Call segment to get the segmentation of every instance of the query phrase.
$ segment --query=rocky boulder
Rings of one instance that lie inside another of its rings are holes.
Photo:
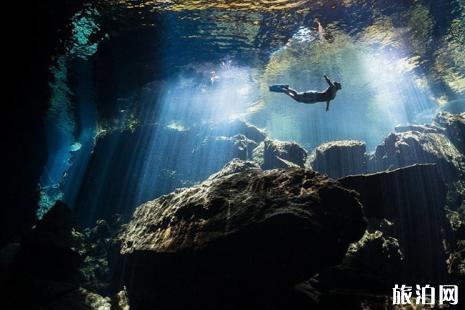
[[[79,265],[81,261],[79,253],[73,249],[74,244],[73,233],[74,217],[71,210],[62,202],[58,201],[30,232],[24,236],[21,242],[21,248],[16,259],[15,264],[21,274],[28,278],[33,277],[48,280],[60,281],[73,283],[77,282],[77,277]]]
[[[311,279],[295,287],[300,296],[299,300],[302,305],[308,304],[297,309],[391,309],[392,303],[389,298],[392,294],[392,289],[394,285],[402,281],[400,277],[402,270],[403,258],[398,241],[394,238],[385,236],[382,232],[378,231],[369,232],[367,231],[361,240],[351,245],[346,256],[340,265],[326,269]]]
[[[417,165],[392,171],[367,175],[350,176],[338,180],[344,187],[355,190],[360,193],[360,199],[364,206],[365,213],[371,224],[380,220],[387,219],[394,224],[390,229],[392,236],[399,240],[400,247],[405,255],[405,263],[402,270],[404,281],[412,280],[419,281],[443,281],[446,275],[444,246],[442,242],[445,237],[443,232],[447,222],[444,209],[446,202],[447,189],[436,165]]]
[[[444,132],[443,128],[441,128],[433,124],[434,125],[417,125],[397,126],[395,128],[395,132],[399,133],[411,131],[415,131],[425,133],[442,133]]]
[[[307,153],[305,149],[304,149],[298,144],[294,142],[282,141],[266,139],[265,141],[261,142],[253,152],[253,160],[255,161],[265,170],[281,168],[298,167],[304,168]]]
[[[318,309],[335,309],[340,308],[341,302],[351,305],[350,308],[359,309],[364,300],[370,300],[370,303],[379,303],[372,299],[376,296],[388,295],[396,283],[402,282],[401,277],[403,260],[403,256],[397,239],[386,236],[380,231],[367,232],[367,231],[361,240],[351,245],[346,256],[341,264],[323,271],[313,278],[314,287],[320,292],[319,305]]]
[[[231,137],[223,136],[218,136],[206,138],[202,143],[192,151],[192,156],[196,158],[206,158],[210,160],[215,160],[218,154],[220,159],[227,158],[227,159],[238,158],[244,160],[252,159],[252,152],[258,145],[255,141],[248,139],[244,134],[239,134]],[[216,169],[212,168],[213,172]],[[216,168],[220,168],[221,166]]]
[[[40,309],[47,310],[60,310],[64,309],[71,310],[109,310],[113,309],[110,298],[106,298],[100,295],[86,290],[82,288],[78,288],[70,291],[65,294],[58,296],[58,298],[52,301],[45,306]]]
[[[72,248],[73,244],[72,230],[74,221],[71,211],[61,202],[57,202],[35,227],[23,237],[18,251],[9,267],[8,272],[2,280],[0,290],[8,298],[2,298],[5,309],[29,309],[33,307],[41,307],[57,297],[75,289],[78,284],[78,273],[81,260],[79,253]]]
[[[349,175],[367,173],[366,145],[363,141],[349,140],[343,140],[341,141],[334,141],[323,144],[317,147],[310,157],[309,160],[309,166],[316,171],[327,175],[333,178],[338,178]]]
[[[209,177],[208,180],[211,180],[219,178],[236,173],[243,172],[251,170],[261,170],[260,166],[255,162],[253,161],[246,161],[236,158],[234,158],[234,159],[225,165],[221,170],[214,174]]]
[[[307,300],[313,300],[315,304],[307,307],[314,309],[338,309],[342,308],[359,309],[386,309],[391,307],[392,303],[389,298],[396,283],[461,283],[447,274],[445,252],[443,243],[445,226],[444,209],[446,189],[436,166],[426,164],[408,167],[387,172],[365,175],[348,176],[338,181],[346,187],[358,191],[368,220],[368,228],[362,239],[351,245],[341,264],[323,270],[309,281],[300,284],[300,291],[306,293]],[[459,251],[454,251],[447,260],[449,269],[456,268],[451,273],[460,274],[455,270],[460,269],[461,261]]]
[[[117,231],[117,227],[110,227],[105,221],[99,221],[95,227],[81,232],[76,228],[74,213],[63,203],[58,201],[44,216],[30,232],[23,237],[20,244],[16,244],[0,249],[0,280],[0,297],[2,301],[2,309],[42,309],[46,310],[59,309],[94,310],[113,309],[110,298],[102,296],[116,290],[120,290],[119,283],[115,281],[114,286],[110,288],[110,275],[112,271],[109,262],[111,243]],[[119,302],[121,298],[115,298],[115,302]],[[121,225],[120,221],[111,224]],[[3,263],[8,263],[5,269]]]
[[[434,123],[444,128],[445,134],[449,139],[462,154],[465,154],[465,113],[457,114],[451,114],[446,112],[442,112],[437,115],[434,120]]]
[[[206,308],[213,309],[243,306],[253,306],[280,296],[278,292],[308,278],[325,267],[339,263],[344,256],[350,243],[359,240],[367,226],[355,192],[347,190],[325,177],[312,171],[296,168],[283,170],[262,171],[254,169],[208,180],[196,186],[180,190],[141,205],[135,212],[132,219],[121,235],[122,243],[121,253],[127,258],[130,272],[126,281],[131,304],[139,309],[166,308]]]
[[[390,170],[416,164],[431,163],[437,163],[443,177],[448,181],[454,181],[459,177],[460,173],[464,166],[464,157],[445,135],[438,133],[411,131],[397,133],[391,133],[376,149],[370,171],[377,171]]]
[[[262,130],[251,124],[243,120],[235,119],[225,123],[216,123],[211,125],[210,128],[212,135],[219,136],[234,136],[239,134],[243,135],[249,139],[255,141],[256,143],[260,143],[266,139],[266,133]]]

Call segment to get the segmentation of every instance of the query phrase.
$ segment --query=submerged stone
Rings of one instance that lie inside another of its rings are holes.
[[[340,265],[330,268],[322,272],[315,278],[318,282],[318,286],[324,295],[331,295],[330,291],[350,291],[354,297],[361,292],[367,295],[371,293],[384,294],[391,291],[392,287],[397,283],[402,282],[402,278],[403,254],[397,239],[385,235],[380,231],[367,232],[358,242],[351,245],[346,256]]]
[[[236,173],[243,172],[251,170],[261,170],[260,166],[255,162],[253,161],[247,161],[241,160],[237,158],[234,158],[234,159],[225,165],[221,170],[216,173],[211,175],[207,180],[211,180],[219,178]]]
[[[422,132],[416,131],[407,131],[400,133],[391,133],[376,149],[373,160],[374,171],[390,170],[417,164],[433,163],[438,164],[441,174],[447,181],[452,181],[458,178],[464,162],[464,157],[445,135],[437,133]]]
[[[254,149],[253,154],[253,160],[257,162],[263,170],[282,168],[299,167],[304,168],[307,152],[300,145],[294,142],[273,140],[267,139],[260,143],[257,148]]]
[[[465,152],[465,113],[457,114],[451,114],[446,112],[442,112],[437,115],[434,119],[434,123],[444,128],[445,134],[449,139],[457,148],[459,150],[464,154]]]
[[[254,304],[266,294],[287,288],[308,278],[326,266],[337,264],[344,256],[350,243],[356,241],[362,236],[366,226],[361,207],[354,192],[347,190],[325,177],[312,171],[296,168],[284,170],[262,171],[255,169],[211,179],[191,188],[183,189],[144,204],[138,208],[122,234],[122,254],[127,257],[131,272],[127,282],[131,302],[143,309],[155,306],[181,308],[187,303],[194,308],[204,307],[217,309],[222,303],[238,305],[250,302]]]
[[[445,237],[443,230],[446,224],[445,208],[447,188],[440,174],[438,166],[431,165],[416,165],[387,172],[364,175],[349,176],[338,180],[343,186],[357,191],[360,195],[360,199],[363,204],[366,216],[371,220],[379,220],[386,219],[395,223],[392,228],[393,236],[398,239],[405,257],[405,263],[402,268],[402,275],[405,280],[431,282],[444,280],[446,276],[445,265],[445,254],[442,241]]]
[[[333,178],[338,178],[349,175],[366,173],[367,171],[366,144],[362,141],[350,140],[343,140],[341,141],[332,141],[318,146],[312,154],[311,153],[309,164],[311,168],[321,173],[323,173]]]
[[[266,139],[267,136],[265,132],[257,127],[245,121],[239,119],[235,119],[225,123],[215,123],[210,127],[211,131],[214,135],[221,136],[225,136],[244,135],[246,138],[259,143]]]

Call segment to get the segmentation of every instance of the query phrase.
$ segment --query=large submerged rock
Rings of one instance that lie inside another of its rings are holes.
[[[434,120],[434,123],[444,128],[444,133],[457,148],[464,154],[465,152],[465,113],[457,114],[453,114],[442,112],[437,115]]]
[[[361,240],[351,245],[346,256],[340,265],[327,269],[314,278],[317,282],[313,285],[320,290],[321,295],[319,304],[321,309],[338,309],[348,304],[353,303],[357,304],[357,299],[359,307],[353,306],[349,308],[362,309],[360,306],[362,299],[369,300],[372,296],[381,295],[390,292],[396,283],[402,283],[403,254],[400,248],[398,240],[394,238],[386,236],[380,231],[367,232],[367,231]]]
[[[257,147],[258,144],[254,141],[249,139],[243,134],[239,134],[231,137],[225,136],[218,136],[206,138],[201,144],[192,151],[192,157],[206,159],[210,161],[216,159],[211,157],[219,156],[221,158],[229,158],[227,159],[238,158],[243,160],[247,160],[252,158],[252,153],[253,149]],[[216,150],[213,154],[211,150]]]
[[[183,308],[187,306],[217,309],[226,305],[262,304],[265,294],[268,301],[280,296],[273,291],[280,291],[308,278],[325,267],[339,263],[344,256],[350,243],[357,241],[364,233],[366,223],[355,192],[347,190],[325,177],[312,171],[298,168],[284,170],[262,171],[255,169],[211,179],[191,188],[183,189],[144,204],[137,209],[132,219],[123,232],[121,253],[127,257],[131,272],[127,282],[131,303],[143,309],[157,307]]]
[[[2,309],[37,309],[52,310],[59,309],[100,310],[112,309],[110,298],[102,296],[97,292],[89,288],[88,281],[83,280],[81,276],[84,272],[89,277],[95,276],[99,267],[92,251],[97,252],[104,251],[100,238],[93,240],[82,240],[82,234],[76,230],[72,211],[63,203],[58,201],[27,235],[13,248],[0,249],[0,262],[5,260],[4,254],[14,251],[8,258],[8,265],[6,269],[2,268],[5,273],[0,275],[0,297],[2,301]],[[108,285],[101,291],[107,294]],[[89,251],[82,250],[85,247],[93,250]],[[88,268],[92,265],[95,270]],[[106,277],[99,273],[99,277]]]
[[[403,264],[402,275],[404,280],[432,282],[444,280],[446,274],[445,255],[443,244],[444,234],[443,230],[446,224],[445,209],[447,188],[436,165],[432,164],[416,165],[387,172],[365,175],[351,176],[339,179],[340,183],[347,188],[353,189],[360,193],[360,199],[364,206],[365,213],[371,224],[386,219],[394,225],[389,229],[391,235],[398,239],[405,257],[405,264]]]
[[[344,187],[358,190],[369,225],[363,239],[351,245],[342,263],[324,270],[302,286],[318,295],[317,307],[307,307],[314,309],[340,309],[344,308],[357,309],[386,309],[390,307],[389,297],[395,284],[402,283],[425,283],[436,285],[443,283],[460,283],[449,276],[446,269],[445,236],[444,232],[447,228],[444,209],[446,193],[446,187],[436,166],[432,164],[423,164],[380,173],[350,176],[338,180]]]
[[[266,133],[262,130],[251,124],[245,121],[239,119],[235,119],[225,123],[218,123],[211,125],[210,129],[213,134],[217,136],[226,136],[243,135],[249,139],[258,143],[259,143],[266,139]]]
[[[236,173],[243,172],[251,170],[261,170],[260,166],[255,162],[253,161],[246,161],[236,158],[234,158],[234,159],[225,165],[221,170],[216,173],[211,175],[207,180],[211,180],[219,178]]]
[[[381,145],[376,148],[371,169],[373,171],[391,170],[416,164],[433,163],[438,164],[442,175],[446,180],[451,181],[457,179],[464,162],[464,157],[456,147],[450,141],[444,134],[420,131],[404,131],[406,132],[393,133],[388,136]]]
[[[260,143],[253,151],[253,160],[257,162],[263,170],[282,168],[299,167],[304,168],[307,152],[300,145],[294,142],[273,140],[267,139]]]
[[[349,175],[367,173],[366,145],[363,141],[349,140],[343,140],[341,141],[334,141],[323,144],[317,147],[310,157],[309,165],[310,165],[312,169],[325,174],[333,178],[338,178]]]

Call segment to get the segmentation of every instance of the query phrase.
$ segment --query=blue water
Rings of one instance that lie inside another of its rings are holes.
[[[85,222],[111,212],[129,213],[136,205],[182,186],[189,186],[206,178],[231,158],[231,145],[213,137],[235,133],[231,120],[242,119],[265,130],[269,138],[295,141],[310,151],[320,144],[331,140],[354,139],[365,141],[370,152],[398,125],[430,123],[436,112],[446,109],[455,112],[464,111],[465,79],[465,10],[463,1],[425,1],[392,3],[380,2],[373,6],[366,1],[354,1],[334,7],[309,3],[296,8],[283,1],[277,9],[267,2],[260,2],[246,10],[232,10],[205,6],[201,2],[173,11],[169,5],[153,8],[148,4],[137,9],[126,8],[123,4],[113,11],[117,19],[133,16],[120,24],[160,31],[157,37],[144,36],[144,40],[155,40],[153,53],[160,56],[153,80],[114,101],[110,116],[97,113],[100,98],[95,96],[92,56],[98,52],[98,44],[89,38],[100,30],[97,17],[108,13],[91,9],[76,17],[74,23],[74,39],[68,52],[57,58],[55,92],[47,125],[49,158],[42,177],[42,214],[58,198],[85,213]],[[299,104],[283,94],[268,92],[269,84],[285,83],[298,90],[322,90],[327,87],[323,74],[342,83],[342,88],[326,113],[324,103],[311,105]],[[98,40],[111,40],[114,34],[110,31]],[[316,28],[313,21],[318,16],[323,29]],[[127,62],[136,61],[128,53]],[[221,133],[212,129],[222,127]],[[122,63],[112,64],[117,69]]]

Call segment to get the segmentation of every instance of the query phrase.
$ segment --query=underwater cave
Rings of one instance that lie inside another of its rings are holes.
[[[6,178],[0,221],[0,309],[145,309],[426,309],[460,309],[460,290],[465,284],[465,5],[463,0],[341,1],[297,0],[180,1],[118,0],[38,0],[14,4],[18,18],[5,37],[8,46],[7,93],[4,138]],[[401,285],[410,289],[410,295],[395,294]]]

